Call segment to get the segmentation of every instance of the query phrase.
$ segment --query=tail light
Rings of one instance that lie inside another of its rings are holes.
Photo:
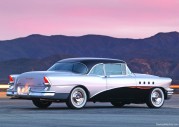
[[[50,83],[47,77],[44,77],[44,84],[46,85],[50,85]]]
[[[14,80],[12,76],[10,74],[9,76],[9,83],[14,83]]]

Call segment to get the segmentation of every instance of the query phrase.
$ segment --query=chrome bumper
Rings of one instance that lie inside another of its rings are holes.
[[[28,93],[24,94],[18,94],[17,91],[12,91],[8,89],[6,94],[7,96],[18,97],[26,97],[24,96],[29,97],[51,97],[55,96],[55,92],[53,91],[29,91]]]
[[[69,95],[69,93],[57,93],[54,91],[33,91],[29,90],[29,92],[24,94],[20,94],[16,91],[12,91],[12,89],[8,89],[6,95],[11,97],[15,99],[32,99],[36,98],[45,99],[57,100],[61,100],[62,101],[67,99]]]
[[[174,89],[168,88],[167,91],[167,98],[165,99],[170,99],[172,96],[174,92]]]

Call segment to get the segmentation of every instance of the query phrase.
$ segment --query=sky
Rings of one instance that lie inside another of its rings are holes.
[[[120,38],[144,38],[149,37],[159,32],[179,31],[179,0],[0,0],[0,40],[8,40],[33,34],[52,35],[82,36],[88,34],[94,34],[105,35]]]

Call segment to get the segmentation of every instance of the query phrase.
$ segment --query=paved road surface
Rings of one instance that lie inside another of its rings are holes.
[[[167,101],[164,106],[160,109],[149,109],[145,104],[141,105],[133,105],[135,104],[127,105],[122,108],[115,108],[109,103],[88,103],[84,109],[80,110],[73,110],[67,109],[66,105],[62,103],[55,103],[48,109],[38,109],[32,105],[31,101],[25,100],[0,99],[0,127],[47,127],[45,126],[52,127],[66,127],[64,126],[73,127],[118,127],[144,127],[142,126],[149,127],[179,127],[179,95],[174,95],[172,99]]]

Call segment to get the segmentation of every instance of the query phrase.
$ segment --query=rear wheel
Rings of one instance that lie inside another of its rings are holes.
[[[162,89],[158,88],[155,88],[151,90],[148,99],[147,97],[147,102],[146,103],[149,108],[160,108],[164,103],[164,93]]]
[[[32,101],[35,106],[39,108],[44,108],[42,109],[47,108],[52,104],[52,102],[38,99],[33,99]]]
[[[69,108],[75,109],[79,109],[84,107],[87,101],[87,96],[86,92],[83,88],[79,87],[77,87],[72,90],[66,103]]]
[[[125,104],[122,102],[111,102],[111,104],[115,107],[123,107]]]

